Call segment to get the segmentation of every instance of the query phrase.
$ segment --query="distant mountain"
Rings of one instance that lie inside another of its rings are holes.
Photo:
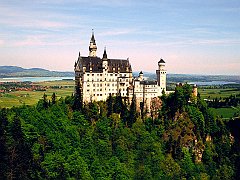
[[[74,76],[74,72],[66,72],[54,71],[50,71],[45,69],[39,68],[34,68],[26,69],[21,67],[15,66],[0,66],[0,76],[1,78],[6,77],[72,77]]]

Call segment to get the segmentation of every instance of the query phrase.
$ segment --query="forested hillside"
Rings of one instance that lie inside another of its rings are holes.
[[[181,87],[177,87],[175,92],[168,96],[162,95],[161,100],[162,104],[157,113],[149,115],[137,113],[135,98],[128,107],[120,96],[108,98],[107,102],[94,102],[83,105],[80,96],[62,98],[58,99],[54,93],[51,97],[43,96],[36,106],[24,106],[8,109],[0,109],[0,179],[235,179],[239,178],[240,162],[239,129],[240,123],[236,120],[224,121],[218,117],[214,117],[207,105],[200,97],[192,97],[191,88],[188,84]]]
[[[73,77],[74,75],[74,73],[72,72],[66,72],[54,71],[50,71],[45,69],[39,68],[34,68],[26,69],[21,67],[15,66],[0,66],[0,76],[1,78],[12,77],[46,77],[57,76],[61,77],[65,76],[68,77]]]

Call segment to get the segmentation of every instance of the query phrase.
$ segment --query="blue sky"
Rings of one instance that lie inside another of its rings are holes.
[[[158,59],[163,58],[166,62],[168,73],[212,74],[223,74],[240,75],[240,0],[203,0],[199,1],[191,0],[144,0],[140,1],[134,0],[28,0],[21,1],[15,0],[0,1],[0,65],[15,65],[28,68],[33,67],[37,67],[46,68],[51,70],[72,71],[74,62],[77,58],[79,50],[82,56],[88,56],[88,48],[91,35],[91,29],[94,29],[96,41],[98,48],[97,55],[102,57],[104,46],[106,46],[109,58],[129,58],[134,71],[156,71]]]

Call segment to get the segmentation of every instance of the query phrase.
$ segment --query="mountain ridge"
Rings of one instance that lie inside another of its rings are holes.
[[[51,71],[46,69],[40,68],[25,68],[17,66],[0,66],[0,76],[1,78],[12,77],[52,77],[50,76],[54,77],[59,76],[59,77],[70,76],[74,76],[74,72],[69,72],[55,71]]]

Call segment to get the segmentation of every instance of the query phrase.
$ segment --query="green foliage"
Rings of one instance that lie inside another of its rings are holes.
[[[233,125],[234,120],[227,122],[219,118],[215,118],[205,102],[198,96],[196,100],[191,101],[191,89],[189,85],[184,85],[176,88],[176,93],[161,96],[162,106],[158,112],[158,117],[147,117],[139,118],[136,109],[136,100],[134,96],[129,107],[123,100],[121,96],[109,97],[107,102],[93,102],[86,104],[81,104],[81,97],[71,96],[64,98],[57,99],[53,93],[50,104],[46,93],[36,106],[24,106],[8,109],[0,109],[0,174],[2,179],[233,179],[238,177],[240,153],[239,132],[239,124]]]

